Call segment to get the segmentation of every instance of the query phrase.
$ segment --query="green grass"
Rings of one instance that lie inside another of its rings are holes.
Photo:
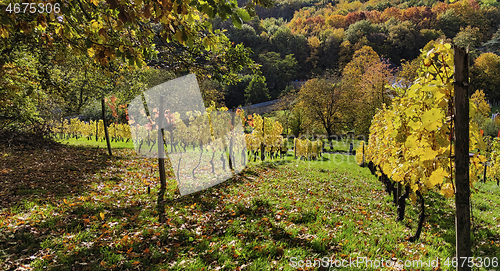
[[[74,138],[62,139],[58,139],[57,141],[63,144],[65,144],[77,146],[86,146],[90,147],[107,148],[107,144],[105,140],[100,140],[96,141],[95,138],[90,139],[80,137],[79,139]],[[113,141],[109,143],[113,149],[134,149],[134,145],[133,141],[125,142],[117,141]]]
[[[332,139],[331,144],[331,145],[325,140],[323,140],[324,144],[323,148],[328,152],[334,152],[347,153],[349,150],[351,141],[353,144],[353,150],[356,150],[359,146],[362,140],[358,140],[350,138],[345,138],[341,139],[340,137],[336,139],[338,140]],[[288,142],[288,146],[291,150],[293,146],[293,138],[289,138]]]
[[[156,205],[158,186],[156,159],[143,159],[127,149],[115,149],[116,157],[106,157],[104,150],[99,150],[98,156],[85,158],[82,162],[103,157],[102,168],[79,176],[87,185],[76,193],[54,193],[38,188],[31,188],[39,192],[26,197],[18,204],[1,209],[0,216],[0,250],[0,266],[9,266],[10,262],[27,265],[36,270],[202,270],[235,270],[243,267],[247,270],[295,270],[301,259],[305,264],[324,259],[345,260],[363,256],[371,260],[396,258],[403,261],[442,259],[441,270],[454,270],[444,265],[446,258],[454,256],[454,201],[433,193],[425,195],[428,217],[419,241],[413,243],[406,241],[416,230],[419,207],[408,205],[404,221],[396,222],[396,209],[380,183],[367,169],[356,166],[353,155],[325,154],[317,161],[294,160],[290,152],[286,159],[250,164],[244,172],[217,186],[184,197],[179,196],[175,179],[170,170],[166,198],[166,223],[159,223]],[[473,256],[478,257],[500,257],[500,230],[498,226],[500,218],[500,190],[494,182],[478,185],[479,191],[472,196],[473,216]],[[381,268],[360,265],[336,270],[380,270]],[[304,270],[314,270],[318,268],[304,266]],[[152,190],[147,194],[147,183]]]
[[[326,151],[339,152],[348,152],[350,147],[350,144],[352,141],[353,145],[353,150],[355,150],[359,147],[361,140],[344,139],[342,140],[333,140],[332,143],[332,148],[330,148],[326,142],[324,147],[328,150]]]
[[[331,148],[325,140],[324,147],[327,151],[334,152],[349,152],[349,145],[352,141],[354,150],[357,148],[362,140],[354,140],[350,138],[345,138],[341,139],[339,136],[338,140],[332,140]],[[87,138],[79,137],[81,138],[58,139],[59,143],[77,146],[85,146],[101,148],[107,148],[107,144],[105,140],[99,140],[97,141],[93,138],[89,140]],[[134,149],[134,145],[133,141],[125,142],[117,141],[119,142],[112,141],[110,146],[114,149]],[[293,140],[289,140],[290,149],[293,145]],[[143,149],[150,148],[146,143],[142,147]],[[190,150],[191,146],[187,149]],[[170,150],[170,147],[167,149]]]

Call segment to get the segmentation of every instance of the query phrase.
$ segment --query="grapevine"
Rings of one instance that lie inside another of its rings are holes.
[[[454,153],[454,147],[451,141],[452,128],[453,92],[453,51],[450,44],[438,43],[429,52],[422,55],[423,63],[420,73],[420,78],[400,97],[395,97],[391,106],[385,106],[375,115],[370,128],[370,137],[366,152],[367,158],[380,167],[381,171],[390,178],[405,185],[409,185],[413,193],[419,191],[424,193],[433,188],[440,190],[442,194],[448,197],[453,196],[453,182],[451,173],[454,165],[451,159]],[[476,149],[484,149],[484,143],[477,125],[471,121],[470,126],[470,151],[475,153],[471,161],[471,176],[472,183],[477,181],[477,172],[483,168],[480,162],[484,162],[486,158],[478,153]],[[469,106],[471,107],[470,118],[475,114],[475,105],[471,102]],[[398,93],[402,94],[401,89],[394,89]]]
[[[271,158],[276,157],[279,151],[281,153],[284,149],[283,145],[284,140],[281,134],[283,132],[283,128],[280,123],[269,118],[263,117],[257,114],[253,114],[253,116],[249,116],[248,121],[253,128],[252,133],[246,135],[246,140],[247,150],[251,152],[254,156],[254,162],[256,159],[257,154],[261,149],[261,145],[265,152],[270,154]]]
[[[323,146],[322,141],[320,140],[311,141],[308,139],[300,139],[296,138],[294,139],[295,151],[295,157],[299,158],[303,158],[309,160],[313,159],[317,159],[320,157]]]
[[[396,87],[392,89],[399,95],[393,99],[390,106],[383,106],[376,114],[372,121],[368,146],[365,146],[365,157],[379,168],[382,181],[389,178],[407,188],[407,192],[402,196],[407,196],[416,202],[417,196],[422,199],[421,195],[431,190],[437,190],[446,197],[452,197],[454,193],[454,179],[452,174],[454,169],[453,116],[453,99],[454,95],[453,76],[453,50],[450,44],[442,42],[433,44],[433,48],[421,55],[422,62],[418,78],[409,89],[405,90]],[[482,172],[483,164],[487,159],[477,150],[484,149],[485,145],[477,125],[471,121],[469,132],[469,152],[474,153],[470,165],[470,179],[471,188],[477,180],[478,173]],[[477,110],[473,102],[469,102],[470,110],[469,117],[472,119]],[[402,219],[401,212],[397,218]],[[418,238],[419,230],[415,237]]]

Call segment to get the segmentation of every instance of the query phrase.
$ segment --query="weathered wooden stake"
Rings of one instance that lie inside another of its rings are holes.
[[[234,160],[233,147],[234,143],[233,143],[235,119],[235,109],[233,106],[231,117],[232,115],[231,124],[231,129],[229,133],[231,134],[230,138],[229,147],[228,162],[229,160],[229,167],[231,171],[234,170],[233,164]]]
[[[160,223],[163,223],[165,219],[164,216],[164,194],[166,190],[166,182],[164,158],[165,154],[164,146],[163,133],[163,127],[162,129],[163,123],[164,114],[163,105],[163,96],[160,97],[159,113],[159,117],[157,122],[158,126],[158,136],[157,140],[158,148],[158,160],[159,166],[160,184],[160,188],[158,196],[158,201],[157,201],[159,216]]]
[[[297,138],[294,138],[294,159],[297,159]]]
[[[262,140],[260,149],[261,151],[261,161],[264,161],[265,157],[265,148],[264,144],[265,140],[265,117],[262,117],[263,121],[262,128],[263,136],[263,140]]]
[[[455,100],[454,104],[455,124],[455,185],[456,189],[455,193],[456,215],[456,255],[458,262],[456,271],[470,271],[469,262],[471,259],[471,250],[470,229],[471,225],[470,218],[470,197],[469,174],[469,109],[468,88],[469,68],[468,58],[469,60],[468,48],[465,49],[454,46],[454,84]]]
[[[486,181],[487,167],[488,163],[487,165],[487,162],[485,162],[484,165],[483,179],[483,183],[487,182]]]
[[[105,114],[106,116],[105,109],[105,100],[103,96],[102,99],[102,113],[103,123],[105,135],[105,137],[107,145],[108,152],[111,157],[112,155],[112,154],[110,142],[108,131],[106,123],[106,119]]]
[[[365,143],[363,140],[363,145],[362,152],[363,150],[362,165],[364,168],[365,164]]]

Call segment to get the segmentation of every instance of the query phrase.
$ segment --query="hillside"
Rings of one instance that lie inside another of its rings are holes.
[[[291,81],[321,76],[331,71],[339,75],[351,60],[355,52],[365,46],[371,47],[381,58],[386,60],[394,67],[410,62],[420,54],[420,50],[430,41],[443,38],[461,46],[469,46],[473,61],[483,53],[490,51],[500,53],[500,29],[500,4],[495,1],[486,1],[464,0],[451,3],[436,1],[385,1],[372,0],[364,2],[343,0],[338,2],[330,1],[277,1],[274,7],[267,9],[260,7],[256,8],[257,16],[238,29],[226,23],[217,26],[228,30],[228,37],[236,44],[241,43],[252,49],[252,59],[262,65],[261,70],[265,80],[269,95],[253,101],[246,99],[242,94],[253,90],[246,89],[253,77],[249,74],[243,77],[243,82],[237,85],[225,87],[224,92],[226,105],[230,107],[241,104],[261,102],[279,97],[284,92]],[[487,97],[499,100],[500,96],[495,93],[486,93]]]

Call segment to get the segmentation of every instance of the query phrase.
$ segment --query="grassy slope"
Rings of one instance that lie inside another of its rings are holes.
[[[380,183],[367,170],[354,164],[354,156],[331,154],[316,162],[296,161],[289,156],[285,161],[251,165],[244,173],[224,183],[200,192],[182,197],[176,192],[176,181],[170,177],[166,201],[168,222],[163,225],[158,223],[155,209],[158,168],[154,159],[146,159],[136,156],[132,150],[115,149],[116,157],[106,157],[103,150],[67,146],[59,150],[46,150],[23,152],[1,151],[0,162],[2,201],[0,216],[0,266],[12,266],[29,265],[37,270],[132,270],[188,270],[213,269],[234,270],[242,266],[247,270],[295,269],[290,265],[300,260],[311,260],[324,258],[346,259],[350,257],[393,258],[404,260],[446,258],[454,255],[454,227],[453,202],[438,195],[425,195],[430,214],[420,241],[411,244],[405,240],[415,232],[418,209],[409,206],[403,223],[395,223],[395,209]],[[494,183],[487,183],[473,196],[474,230],[474,256],[492,257],[500,255],[499,218],[500,190]],[[152,194],[147,194],[146,183],[150,183]],[[357,270],[370,270],[361,264]],[[452,270],[441,263],[442,270]]]
[[[63,144],[65,144],[79,146],[87,146],[92,147],[107,148],[107,144],[105,140],[99,140],[97,141],[94,139],[89,140],[85,138],[81,138],[77,139],[73,138],[68,138],[70,139],[61,139],[57,141]],[[133,141],[126,142],[122,142],[118,141],[119,142],[112,142],[110,143],[112,148],[123,149],[133,149],[134,145]]]
[[[338,137],[337,140],[332,140],[332,149],[325,141],[325,147],[327,151],[336,152],[349,152],[349,143],[353,143],[354,150],[358,147],[361,141],[359,140],[353,140],[349,138],[342,138]],[[107,148],[107,144],[105,140],[101,140],[95,141],[95,139],[89,140],[85,138],[78,138],[80,139],[72,138],[66,139],[58,139],[57,141],[63,144],[71,145],[76,146],[84,146],[100,148]],[[133,141],[125,142],[117,141],[119,142],[113,142],[113,140],[110,144],[113,149],[134,149],[134,145]],[[151,148],[145,142],[142,148],[147,149]],[[289,146],[292,147],[293,145],[293,138],[289,140]]]

